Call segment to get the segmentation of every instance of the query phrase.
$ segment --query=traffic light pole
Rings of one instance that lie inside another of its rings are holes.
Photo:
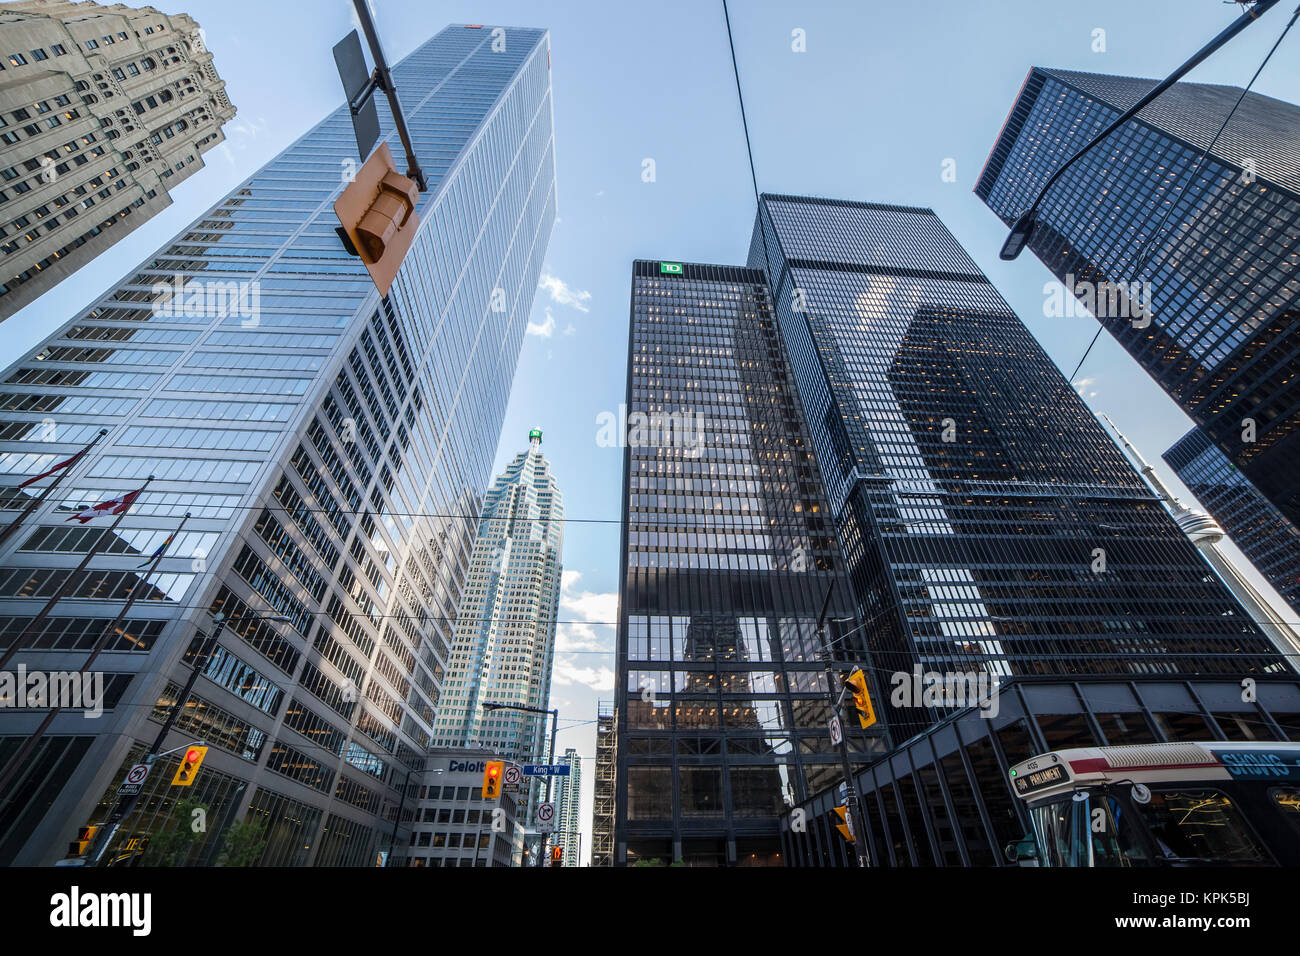
[[[415,181],[422,193],[428,189],[424,173],[418,162],[392,78],[370,13],[368,0],[354,0],[353,4],[375,64],[373,80],[377,88],[383,90],[388,100],[395,125],[405,151],[408,165],[407,177]]]
[[[846,792],[847,811],[853,821],[854,835],[853,845],[856,855],[857,865],[862,868],[870,867],[869,855],[866,846],[867,833],[856,790],[847,745],[847,736],[845,729],[847,721],[841,707],[844,695],[843,687],[838,697],[834,689],[839,681],[834,671],[831,647],[826,634],[826,617],[835,583],[833,578],[826,592],[817,627],[825,669],[831,712],[839,718],[841,726],[838,747]]]
[[[533,713],[548,714],[552,717],[552,727],[550,739],[550,755],[548,761],[548,767],[553,766],[556,747],[556,741],[558,726],[558,709],[547,709],[518,704],[493,702],[487,702],[482,705],[484,709],[491,711],[503,709],[516,710]],[[545,852],[548,841],[547,833],[542,833],[536,866],[545,866]],[[551,803],[554,774],[547,774],[547,804]]]
[[[390,842],[390,850],[388,856],[385,860],[385,868],[390,866],[395,855],[399,828],[410,779],[411,772],[408,768],[402,788]]]
[[[224,613],[218,612],[214,617],[216,627],[204,643],[202,652],[194,660],[189,677],[144,759],[144,763],[151,771],[157,759],[175,751],[159,752],[186,704],[201,671],[205,670],[218,645],[218,639],[228,620]],[[102,831],[87,860],[87,866],[96,866],[119,828],[122,821],[131,813],[139,799],[139,792],[119,800],[109,816],[107,829]]]

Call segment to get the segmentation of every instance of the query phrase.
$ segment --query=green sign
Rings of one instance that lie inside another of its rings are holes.
[[[683,267],[681,263],[661,262],[661,274],[670,274],[679,275],[683,274]]]

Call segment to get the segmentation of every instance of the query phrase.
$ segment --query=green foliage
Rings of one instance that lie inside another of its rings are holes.
[[[225,867],[252,867],[260,857],[266,845],[267,822],[265,818],[258,820],[251,820],[247,818],[231,825],[226,832],[221,853],[218,859],[218,865]]]
[[[183,865],[191,851],[206,829],[206,817],[209,807],[195,798],[187,797],[174,804],[172,811],[165,820],[160,823],[161,829],[150,834],[141,864],[145,866],[164,867]],[[202,811],[197,820],[204,821],[203,826],[196,827],[196,811]]]

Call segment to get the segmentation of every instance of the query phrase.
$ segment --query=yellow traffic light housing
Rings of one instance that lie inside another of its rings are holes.
[[[341,226],[339,231],[349,252],[361,258],[381,296],[386,296],[401,264],[412,243],[420,220],[416,209],[419,199],[419,190],[415,181],[399,173],[387,144],[382,143],[357,172],[355,178],[335,201],[334,207]]]
[[[186,749],[179,766],[171,782],[172,786],[188,786],[192,785],[208,750],[208,746],[193,746]]]
[[[837,829],[847,842],[852,843],[857,841],[852,829],[852,821],[848,814],[848,810],[847,806],[838,806],[833,809],[842,822],[836,824]]]
[[[504,765],[504,761],[490,761],[485,764],[484,774],[482,784],[482,798],[486,800],[495,800],[500,795]]]
[[[866,675],[861,668],[855,667],[847,676],[842,678],[847,687],[852,690],[853,698],[861,729],[869,728],[878,721],[869,694]]]
[[[74,858],[82,856],[93,842],[100,828],[97,824],[79,828],[76,840],[69,843],[68,857]]]

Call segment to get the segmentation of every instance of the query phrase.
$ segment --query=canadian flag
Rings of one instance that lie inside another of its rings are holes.
[[[76,520],[84,524],[98,517],[111,514],[116,515],[125,513],[132,505],[143,489],[141,488],[118,497],[92,506],[66,519],[70,521]]]
[[[18,488],[23,488],[37,481],[54,474],[64,468],[73,464],[84,454],[84,450],[69,458],[56,464],[48,470],[42,473],[27,479],[18,485]]]

